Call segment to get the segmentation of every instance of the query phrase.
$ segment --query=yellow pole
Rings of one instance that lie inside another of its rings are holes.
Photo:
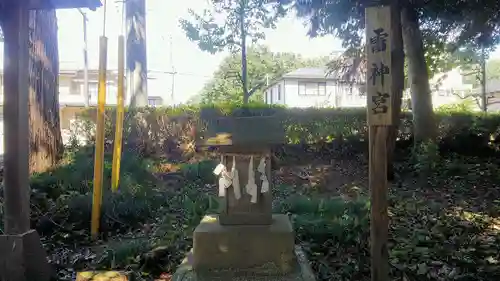
[[[94,174],[93,197],[91,228],[91,233],[93,238],[97,238],[99,230],[100,217],[102,201],[103,172],[104,164],[104,137],[105,115],[106,91],[107,52],[107,39],[104,35],[100,37],[99,54],[99,79],[98,96],[97,119],[95,151]]]
[[[123,129],[124,109],[124,42],[124,36],[120,35],[118,38],[118,88],[117,97],[116,120],[116,125],[114,143],[113,159],[112,168],[112,191],[116,192],[118,188],[120,172],[120,166],[122,146],[122,133]]]

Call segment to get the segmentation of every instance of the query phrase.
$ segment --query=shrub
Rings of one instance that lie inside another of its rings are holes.
[[[366,109],[362,108],[337,109],[323,108],[290,109],[279,106],[270,106],[259,104],[251,105],[245,110],[232,103],[208,107],[183,106],[177,107],[146,108],[138,110],[126,110],[123,135],[125,148],[141,155],[153,156],[157,154],[166,155],[172,160],[189,157],[195,154],[195,133],[199,133],[204,129],[199,125],[200,118],[207,112],[224,116],[239,116],[244,112],[254,115],[273,115],[281,120],[285,128],[287,144],[307,144],[324,143],[347,140],[351,142],[365,142],[368,137],[368,129],[366,123]],[[441,143],[440,150],[463,153],[475,153],[479,152],[490,153],[498,148],[500,141],[500,114],[486,114],[461,110],[441,109],[436,112],[439,134],[438,139]],[[91,108],[80,116],[78,129],[72,133],[86,136],[89,142],[93,142],[95,108]],[[404,111],[401,115],[401,122],[398,133],[398,140],[412,140],[412,114]],[[105,138],[110,144],[114,137],[115,111],[112,107],[106,111]]]

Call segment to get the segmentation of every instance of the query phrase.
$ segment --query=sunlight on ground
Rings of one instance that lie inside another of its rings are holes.
[[[124,274],[117,271],[97,272],[87,271],[85,272],[81,272],[77,273],[76,281],[127,281],[128,277]]]

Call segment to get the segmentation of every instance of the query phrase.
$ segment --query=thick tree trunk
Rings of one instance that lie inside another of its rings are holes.
[[[396,4],[391,5],[392,46],[391,55],[392,66],[391,64],[393,82],[391,91],[394,95],[392,107],[393,118],[394,122],[389,131],[388,138],[388,168],[387,166],[388,180],[391,181],[394,179],[394,171],[393,164],[394,154],[400,121],[403,87],[404,89],[404,60],[403,41],[401,23],[401,8]]]
[[[414,133],[415,142],[427,141],[435,139],[437,129],[432,104],[432,97],[429,82],[429,76],[425,56],[422,35],[419,25],[417,13],[412,7],[406,7],[402,9],[402,16],[403,38],[406,55],[408,59],[409,80],[410,84],[412,107],[414,127]]]
[[[242,3],[240,18],[241,43],[241,69],[242,73],[241,76],[243,91],[243,105],[247,105],[249,101],[248,79],[247,66],[247,55],[246,36],[247,36],[245,28],[245,10],[246,6]]]
[[[56,12],[53,10],[30,11],[30,30],[29,83],[30,87],[29,96],[30,146],[30,172],[42,172],[54,166],[60,160],[63,150],[63,146],[60,127],[58,85],[59,64],[58,49],[57,24]]]

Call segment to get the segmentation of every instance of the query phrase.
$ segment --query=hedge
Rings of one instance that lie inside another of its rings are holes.
[[[337,139],[352,141],[363,142],[367,140],[368,130],[366,123],[366,109],[362,108],[337,109],[329,108],[317,108],[293,109],[276,106],[252,105],[247,111],[253,115],[268,115],[273,114],[277,118],[281,118],[286,130],[286,143],[291,144],[309,144],[331,142]],[[124,146],[139,148],[146,153],[164,152],[171,153],[178,149],[185,152],[193,149],[195,127],[203,113],[202,108],[195,106],[181,106],[179,107],[161,107],[157,108],[149,107],[137,110],[126,109],[123,134]],[[438,140],[451,146],[473,145],[471,147],[486,147],[490,148],[500,140],[500,114],[484,114],[482,113],[447,110],[436,112],[439,129]],[[81,136],[90,141],[94,139],[95,125],[95,108],[90,108],[80,115],[76,127],[72,129],[72,134]],[[398,140],[412,140],[412,114],[404,111],[401,115],[401,123],[399,127]],[[114,108],[107,108],[106,113],[106,120],[105,137],[108,143],[113,141],[116,112]],[[219,114],[229,116],[238,116],[242,115],[242,109],[233,105],[221,105],[210,107]]]

